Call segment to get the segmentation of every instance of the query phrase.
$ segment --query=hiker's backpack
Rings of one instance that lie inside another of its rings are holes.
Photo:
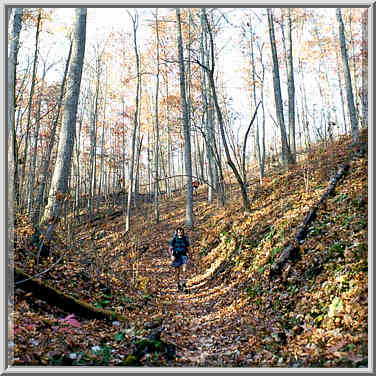
[[[172,244],[173,248],[174,248],[177,237],[177,233],[175,229],[173,236]],[[188,248],[188,244],[186,235],[184,233],[183,238],[185,243]]]

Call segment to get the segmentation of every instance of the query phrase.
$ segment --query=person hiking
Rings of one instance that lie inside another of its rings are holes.
[[[171,264],[175,269],[175,275],[177,283],[177,287],[178,291],[182,291],[186,292],[186,266],[188,259],[188,250],[190,245],[188,237],[184,234],[184,230],[182,227],[178,227],[175,231],[174,235],[169,243],[169,251],[171,256],[172,264]],[[180,276],[181,278],[182,284],[180,284]],[[180,273],[180,268],[182,269]]]
[[[191,184],[193,185],[193,189],[196,195],[197,195],[197,190],[199,186],[199,182],[196,180]]]

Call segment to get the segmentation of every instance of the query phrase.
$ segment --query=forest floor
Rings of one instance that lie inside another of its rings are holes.
[[[31,226],[23,216],[18,217],[16,226],[17,246],[14,263],[30,275],[47,268],[62,256],[61,261],[39,278],[56,289],[97,307],[114,311],[121,315],[121,319],[105,320],[83,317],[61,307],[58,301],[44,301],[37,293],[23,289],[23,283],[16,283],[11,324],[9,328],[9,350],[14,365],[200,367],[368,367],[368,155],[351,159],[349,172],[337,185],[334,196],[329,197],[310,226],[306,239],[299,247],[299,257],[288,262],[280,274],[270,276],[271,266],[291,239],[309,211],[327,188],[331,176],[349,159],[353,152],[349,138],[343,137],[334,143],[316,145],[288,172],[269,171],[261,186],[255,177],[250,180],[250,197],[255,195],[250,214],[242,211],[239,190],[233,185],[224,208],[207,203],[207,190],[201,186],[194,198],[195,227],[186,231],[192,245],[188,269],[188,293],[178,292],[168,252],[168,243],[176,227],[185,224],[185,197],[181,195],[160,202],[160,224],[154,224],[152,204],[141,204],[134,210],[131,233],[125,234],[124,216],[107,219],[111,212],[101,208],[99,219],[92,223],[76,218],[71,230],[60,224],[52,248],[52,255],[36,265],[35,250],[30,246]],[[367,144],[366,129],[362,137]]]

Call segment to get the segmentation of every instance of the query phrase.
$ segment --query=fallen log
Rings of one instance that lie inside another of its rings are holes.
[[[285,247],[276,262],[272,265],[270,275],[271,276],[278,274],[282,269],[284,265],[293,255],[297,255],[299,248],[299,244],[306,238],[309,225],[314,221],[317,216],[317,212],[327,199],[330,196],[334,195],[334,191],[337,184],[342,177],[348,172],[350,165],[346,164],[340,168],[330,181],[328,187],[319,200],[308,213],[303,222],[298,228],[292,242]]]
[[[14,273],[14,281],[25,280],[22,284],[22,289],[26,291],[33,292],[40,299],[45,301],[51,305],[57,306],[61,309],[69,313],[73,313],[77,316],[84,318],[91,319],[116,320],[125,322],[129,321],[123,316],[116,312],[95,307],[89,303],[81,301],[63,292],[57,290],[46,283],[36,278],[30,276],[20,269],[15,266]]]

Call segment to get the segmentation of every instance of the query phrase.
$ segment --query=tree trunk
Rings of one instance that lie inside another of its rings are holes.
[[[261,146],[262,147],[258,146],[259,152],[259,164],[260,174],[259,172],[260,180],[260,185],[262,182],[263,177],[264,179],[265,169],[265,158],[266,154],[265,137],[266,133],[265,132],[265,124],[266,120],[265,117],[264,96],[264,88],[265,70],[265,66],[263,62],[262,55],[262,46],[260,47],[259,45],[260,60],[262,68],[261,81],[261,101],[263,114],[262,125],[262,133]]]
[[[300,60],[299,63],[299,70],[301,75],[300,79],[301,83],[300,85],[302,102],[302,110],[303,114],[305,114],[303,117],[303,127],[305,142],[305,146],[306,148],[310,147],[311,144],[309,127],[308,114],[307,97],[305,88],[304,83],[304,74],[302,64]]]
[[[101,196],[104,196],[104,191],[105,191],[103,187],[104,185],[104,174],[105,176],[104,167],[104,142],[105,136],[104,138],[105,131],[106,115],[107,93],[108,86],[107,85],[107,81],[108,75],[106,71],[106,86],[103,107],[103,119],[102,124],[101,143],[101,147],[100,166],[99,185],[98,190],[98,194],[99,200],[101,200]]]
[[[16,85],[16,80],[17,62],[19,46],[19,41],[22,24],[23,8],[16,8],[14,15],[12,35],[9,45],[8,68],[8,107],[9,105],[8,114],[8,142],[10,155],[8,155],[10,163],[9,175],[9,183],[14,179],[14,184],[10,184],[10,190],[14,192],[16,199],[18,196],[18,173],[17,166],[18,162],[17,153],[17,148],[15,116],[16,108],[17,107],[15,91]],[[13,194],[11,194],[12,198]]]
[[[100,82],[101,72],[100,63],[100,56],[96,56],[96,65],[95,69],[96,77],[96,82],[94,98],[91,109],[91,117],[90,148],[90,159],[89,182],[89,199],[88,203],[89,215],[91,219],[95,214],[95,208],[96,186],[96,176],[97,136],[98,107],[99,96]]]
[[[353,59],[352,60],[352,71],[353,69],[352,79],[353,85],[352,85],[354,93],[354,104],[355,112],[358,123],[358,128],[359,126],[359,104],[357,98],[360,98],[359,91],[358,83],[361,78],[357,73],[357,65],[355,57],[356,56],[355,47],[355,43],[353,38],[352,23],[352,11],[350,7],[349,10],[349,42],[349,46],[351,46]],[[350,67],[350,71],[351,73],[351,69]]]
[[[368,45],[364,42],[368,40],[368,10],[364,10],[362,13],[362,19],[363,23],[362,28],[362,36],[363,42],[361,46],[362,66],[362,86],[361,90],[362,112],[362,127],[365,128],[368,126],[368,49]]]
[[[265,113],[263,101],[264,91],[264,85],[265,67],[262,60],[262,46],[257,45],[259,50],[260,58],[262,69],[262,74],[258,76],[261,86],[261,100],[263,111],[262,134],[262,141],[260,146],[260,136],[259,123],[257,120],[256,129],[256,141],[257,159],[259,166],[259,171],[260,185],[264,176],[265,150]],[[251,17],[249,21],[251,36],[251,47],[250,51],[251,55],[252,76],[253,90],[253,98],[254,106],[257,107],[256,90],[256,67],[254,53],[254,45],[255,41],[254,34],[252,26],[252,20]],[[245,168],[243,165],[243,173],[245,173]],[[246,162],[243,160],[243,164]]]
[[[140,63],[137,44],[138,13],[137,12],[133,18],[129,12],[129,14],[133,23],[133,38],[136,61],[137,84],[136,91],[135,107],[134,120],[134,125],[132,133],[131,144],[131,154],[129,170],[128,194],[127,201],[126,230],[127,233],[130,229],[131,203],[133,190],[134,180],[134,175],[135,157],[136,153],[135,151],[136,139],[138,123],[139,99],[140,85]]]
[[[191,142],[189,118],[185,86],[185,72],[183,52],[183,46],[181,26],[181,21],[180,8],[176,8],[176,13],[178,33],[178,55],[179,59],[180,81],[180,88],[182,108],[184,138],[184,153],[186,181],[187,188],[186,195],[186,226],[190,229],[193,225],[193,198],[192,175],[191,150]]]
[[[28,113],[26,129],[25,142],[22,169],[20,183],[20,187],[21,193],[23,190],[23,185],[25,178],[25,172],[29,141],[31,124],[31,118],[33,99],[35,87],[36,79],[36,75],[38,59],[38,54],[39,50],[38,49],[39,39],[41,20],[41,9],[39,9],[38,16],[36,33],[35,42],[35,46],[33,68],[30,92],[29,96],[28,107]]]
[[[43,205],[44,208],[44,197],[47,184],[48,171],[49,169],[52,152],[55,143],[55,139],[56,129],[59,121],[62,104],[64,96],[65,89],[68,70],[70,63],[72,48],[72,44],[71,42],[65,69],[63,79],[60,90],[60,94],[57,105],[56,113],[53,125],[47,150],[47,156],[45,157],[42,169],[42,181],[39,187],[39,190],[36,202],[39,205],[37,210],[35,210],[34,215],[33,222],[36,223],[38,222],[40,215],[40,210]]]
[[[140,174],[140,159],[142,147],[143,139],[143,134],[140,139],[138,135],[139,141],[138,139],[138,144],[136,152],[136,157],[135,162],[136,166],[135,183],[134,187],[135,197],[135,201],[138,196],[139,196],[140,192],[139,190]],[[140,132],[140,128],[139,126],[139,130]]]
[[[334,46],[334,47],[336,54],[336,62],[338,67],[337,70],[337,78],[339,90],[340,92],[341,106],[343,118],[344,133],[347,134],[347,123],[346,116],[345,103],[343,91],[343,87],[342,82],[340,68],[339,70],[340,64],[340,60],[337,45],[337,41]],[[332,31],[333,39],[333,40],[337,40],[334,30]]]
[[[18,170],[18,158],[16,136],[16,129],[15,118],[16,106],[15,93],[16,81],[17,63],[19,44],[20,33],[22,25],[23,8],[16,8],[14,13],[13,22],[13,28],[9,45],[8,68],[8,149],[8,231],[7,236],[8,252],[7,256],[11,266],[14,264],[14,233],[14,205],[19,203]],[[11,292],[14,287],[13,282],[14,279],[12,273],[8,273],[10,276],[7,287]],[[10,313],[11,308],[12,304],[8,306],[8,313]],[[10,9],[7,16],[10,17]]]
[[[71,168],[71,160],[73,148],[77,111],[85,49],[86,33],[86,22],[87,8],[76,8],[75,12],[74,31],[72,53],[72,59],[67,79],[67,87],[70,95],[65,98],[63,118],[60,134],[56,162],[52,179],[47,207],[45,209],[41,223],[46,224],[49,222],[54,224],[58,222],[61,213],[62,205],[62,196],[67,194],[68,180]],[[51,230],[47,239],[51,238],[53,231]]]
[[[291,158],[294,164],[296,161],[296,141],[295,118],[295,87],[294,80],[293,57],[292,32],[291,11],[288,7],[288,31],[287,35],[288,43],[288,51],[287,58],[288,62],[287,66],[288,82],[288,96],[289,118],[289,132],[290,144]]]
[[[346,88],[347,102],[350,116],[352,133],[353,142],[358,144],[359,136],[358,121],[357,119],[352,87],[350,70],[348,60],[344,27],[340,8],[337,8],[336,14],[339,25],[339,34],[342,62],[344,68]]]
[[[272,53],[273,63],[273,81],[275,102],[276,108],[276,112],[281,135],[282,149],[282,159],[285,165],[288,164],[292,164],[293,162],[288,142],[285,125],[283,111],[283,107],[281,89],[280,84],[279,67],[274,30],[273,19],[272,13],[270,8],[267,8],[268,19],[269,27],[269,33]]]
[[[253,103],[255,107],[257,102],[256,95],[256,76],[255,78],[256,71],[256,67],[254,55],[254,51],[255,35],[253,31],[252,23],[252,19],[250,16],[249,20],[249,24],[251,36],[250,43],[250,54],[252,73],[252,83],[253,99]],[[259,128],[259,124],[257,120],[256,125],[255,142],[255,146],[257,154],[257,158],[260,166],[261,156],[260,139]],[[243,175],[246,176],[245,154],[244,153],[243,166],[242,164]]]
[[[34,134],[34,142],[31,162],[30,165],[28,193],[28,201],[27,205],[28,211],[28,215],[31,219],[35,218],[35,214],[32,213],[33,209],[36,212],[38,205],[33,204],[33,196],[35,180],[36,159],[37,155],[37,148],[39,136],[40,124],[40,118],[42,97],[47,70],[46,65],[44,65],[42,78],[38,101],[38,104],[36,116]]]
[[[158,9],[156,9],[156,15],[155,20],[157,44],[157,69],[156,80],[155,103],[155,121],[154,128],[155,140],[154,165],[154,211],[155,223],[159,224],[159,197],[158,199],[159,191],[159,151],[160,147],[159,142],[159,109],[158,102],[160,70],[159,59],[159,43],[160,45],[159,36],[158,13]]]
[[[214,103],[218,120],[220,131],[225,153],[227,160],[227,162],[231,168],[240,187],[243,201],[243,207],[245,211],[250,211],[250,204],[247,193],[246,186],[243,181],[236,167],[231,158],[230,153],[227,142],[225,132],[225,126],[221,110],[219,106],[216,90],[214,78],[215,61],[214,60],[214,44],[212,32],[209,23],[205,9],[204,12],[204,17],[209,37],[210,44],[211,62],[211,68],[206,68],[212,93],[212,96]]]
[[[201,88],[203,101],[204,111],[204,118],[206,134],[206,153],[207,165],[208,181],[209,185],[208,190],[208,202],[212,203],[213,199],[214,189],[214,176],[213,165],[214,167],[212,144],[212,134],[211,129],[212,125],[210,122],[210,112],[208,94],[208,86],[206,78],[206,73],[204,68],[202,66],[202,83]],[[204,11],[202,7],[200,15],[200,21],[202,30],[201,37],[201,43],[200,47],[201,53],[201,60],[203,64],[208,65],[207,59],[209,58],[205,51],[208,51],[207,44],[207,35],[204,31],[205,28]]]
[[[77,120],[79,125],[78,132],[76,132],[75,152],[76,160],[76,180],[75,197],[75,201],[74,206],[75,216],[78,216],[78,214],[81,204],[81,187],[80,166],[80,154],[81,138],[81,134],[83,119],[82,121],[82,116],[81,114],[81,118]]]
[[[166,123],[167,151],[167,172],[168,176],[172,176],[172,153],[171,148],[172,150],[171,139],[169,121],[169,108],[168,101],[169,93],[169,89],[168,72],[167,72],[165,77],[166,93],[165,109],[166,113]],[[169,181],[167,194],[169,198],[171,195],[172,187],[172,183],[173,182]]]
[[[152,168],[151,164],[152,160],[151,151],[150,132],[148,130],[148,138],[147,157],[147,167],[148,165],[147,174],[147,182],[148,180],[147,191],[149,198],[152,192]]]

